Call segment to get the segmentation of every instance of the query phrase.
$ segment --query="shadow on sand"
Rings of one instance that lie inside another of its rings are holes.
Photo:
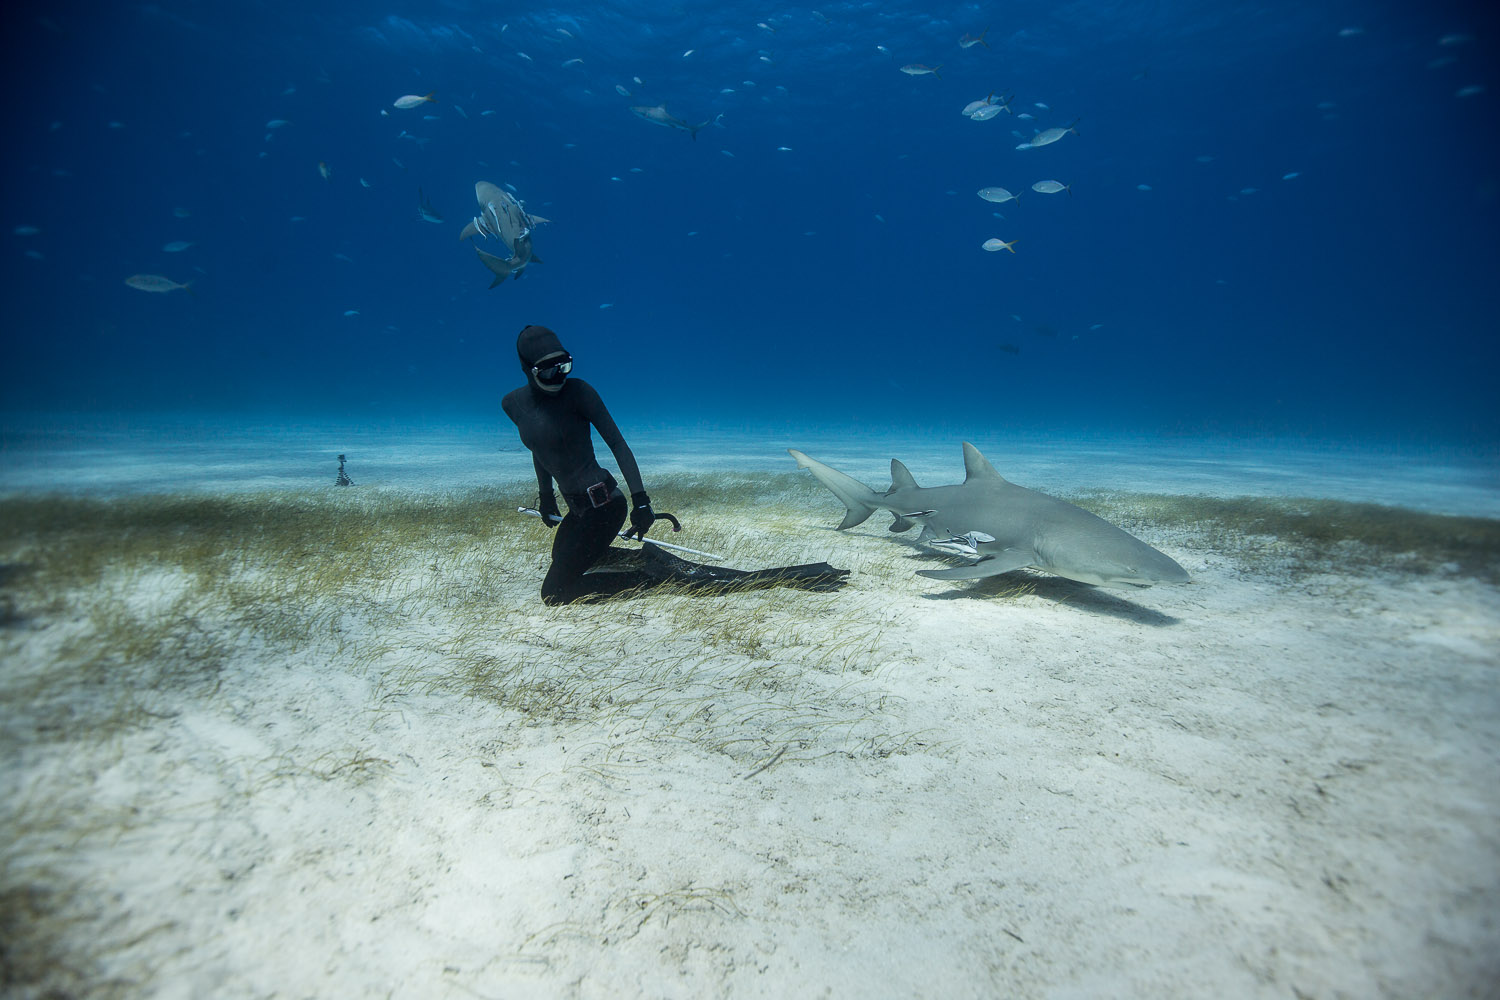
[[[1021,570],[962,584],[944,592],[923,595],[926,600],[945,601],[968,599],[986,599],[1030,595],[1090,612],[1144,625],[1163,627],[1179,624],[1181,619],[1141,605],[1130,599],[1126,592],[1110,590],[1058,577],[1035,574]],[[927,563],[920,555],[913,555],[914,560]]]

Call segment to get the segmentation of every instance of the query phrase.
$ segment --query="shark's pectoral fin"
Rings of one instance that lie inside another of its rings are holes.
[[[897,515],[890,526],[888,527],[888,531],[897,533],[906,531],[914,526],[914,522],[903,516]]]
[[[930,579],[949,580],[976,580],[998,575],[1032,565],[1035,559],[1034,553],[1029,550],[1012,548],[984,558],[972,565],[942,570],[919,570],[916,574]]]

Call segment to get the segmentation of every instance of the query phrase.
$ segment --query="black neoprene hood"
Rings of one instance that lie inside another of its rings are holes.
[[[517,350],[522,370],[529,382],[531,375],[531,369],[542,359],[550,355],[567,352],[554,332],[550,329],[542,326],[528,325],[520,331],[517,341]]]

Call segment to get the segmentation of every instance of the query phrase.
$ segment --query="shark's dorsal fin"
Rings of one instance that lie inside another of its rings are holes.
[[[899,459],[892,459],[891,464],[892,491],[908,488],[919,488],[913,476],[905,465]]]
[[[972,443],[964,442],[963,449],[966,472],[965,484],[988,480],[1002,482],[1006,482],[1003,478]]]

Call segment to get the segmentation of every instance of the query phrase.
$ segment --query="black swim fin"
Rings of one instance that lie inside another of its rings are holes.
[[[666,582],[677,582],[697,586],[713,586],[738,589],[784,586],[819,592],[834,591],[843,586],[850,571],[835,568],[826,562],[769,568],[749,571],[696,563],[682,559],[647,541],[641,551],[643,571]]]

